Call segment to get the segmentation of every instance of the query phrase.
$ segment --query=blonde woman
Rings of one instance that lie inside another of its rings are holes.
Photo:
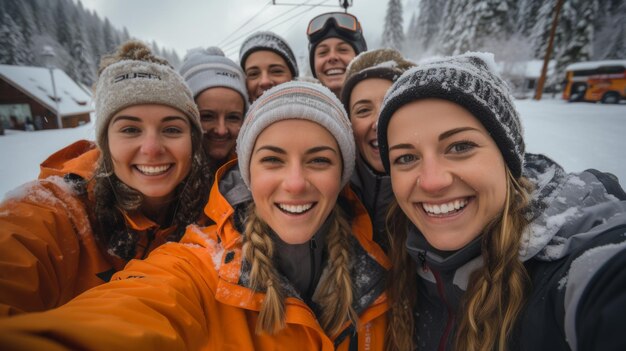
[[[0,316],[45,310],[62,305],[85,290],[106,282],[132,258],[146,258],[148,253],[163,243],[180,239],[187,225],[202,217],[202,208],[206,203],[212,177],[202,147],[202,132],[197,108],[183,79],[166,61],[153,55],[145,44],[133,41],[123,44],[115,54],[103,59],[95,89],[96,128],[96,142],[81,140],[57,152],[42,163],[39,180],[27,184],[9,194],[0,207]]]
[[[464,55],[433,60],[405,72],[393,85],[384,100],[378,126],[378,138],[383,165],[390,174],[397,207],[390,219],[391,256],[394,260],[390,297],[393,308],[390,323],[390,339],[395,348],[406,350],[620,350],[626,348],[626,338],[621,327],[626,310],[624,290],[626,275],[626,198],[617,183],[605,174],[596,171],[568,174],[545,156],[526,154],[520,119],[503,80],[497,75],[492,54],[470,53]]]
[[[355,148],[348,119],[338,99],[320,84],[288,82],[271,89],[255,102],[245,120],[237,142],[238,161],[229,162],[219,170],[205,212],[217,223],[210,227],[190,226],[180,244],[165,245],[142,261],[133,261],[108,284],[90,291],[57,310],[0,321],[0,346],[9,349],[62,346],[67,348],[213,350],[223,349],[244,350],[381,350],[385,341],[386,317],[385,276],[389,263],[381,248],[372,241],[372,229],[366,212],[346,187],[354,166]]]

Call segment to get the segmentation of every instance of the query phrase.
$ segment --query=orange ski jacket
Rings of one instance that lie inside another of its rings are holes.
[[[92,187],[87,183],[86,194],[76,186],[76,180],[88,181],[92,178],[100,152],[92,141],[81,140],[59,150],[42,163],[39,179],[26,184],[10,192],[0,206],[0,317],[22,313],[47,310],[62,305],[85,290],[109,281],[113,273],[123,268],[127,261],[107,252],[96,241],[89,218],[89,203],[94,201]],[[174,228],[162,228],[139,213],[125,213],[127,226],[141,237],[137,245],[136,258],[145,257],[150,250],[164,243]],[[151,241],[148,236],[155,236]]]
[[[157,249],[145,260],[133,260],[107,284],[95,288],[81,295],[61,308],[41,313],[0,320],[0,348],[17,349],[47,348],[106,349],[120,348],[138,350],[168,349],[177,350],[383,350],[388,304],[384,290],[386,273],[390,263],[380,247],[372,241],[372,228],[366,210],[348,189],[342,193],[354,207],[352,226],[354,233],[355,305],[359,318],[356,328],[347,323],[338,335],[328,336],[320,326],[313,311],[300,298],[288,295],[285,301],[286,327],[274,335],[256,334],[255,329],[264,294],[250,289],[246,284],[248,270],[242,259],[241,235],[235,228],[233,221],[233,209],[220,192],[215,182],[205,212],[216,224],[206,227],[190,225],[180,243],[169,243]],[[230,162],[218,171],[217,179],[234,164]]]

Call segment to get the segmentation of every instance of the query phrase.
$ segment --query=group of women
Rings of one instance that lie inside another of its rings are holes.
[[[178,73],[141,43],[131,41],[103,60],[95,88],[96,142],[78,141],[42,162],[40,178],[8,194],[0,207],[0,342],[3,349],[73,349],[418,350],[620,350],[626,347],[621,327],[626,310],[626,196],[614,176],[593,170],[571,175],[545,156],[526,153],[520,117],[504,82],[498,75],[492,54],[474,53],[434,59],[415,65],[393,49],[368,51],[359,21],[348,13],[325,13],[311,20],[307,29],[311,70],[320,83],[299,80],[296,60],[286,41],[272,32],[256,32],[242,43],[239,66],[215,47],[190,50]]]

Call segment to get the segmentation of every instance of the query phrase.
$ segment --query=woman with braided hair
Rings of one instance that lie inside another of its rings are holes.
[[[186,226],[202,218],[202,209],[207,200],[212,178],[202,146],[202,131],[198,112],[190,92],[181,76],[164,60],[153,55],[144,43],[132,41],[121,46],[114,55],[103,58],[95,88],[96,124],[96,143],[84,140],[74,143],[55,153],[42,163],[39,180],[29,183],[9,194],[0,206],[0,292],[0,316],[45,310],[62,305],[83,291],[106,282],[132,258],[144,258],[156,247],[168,241],[179,241]]]
[[[382,350],[385,341],[387,304],[385,294],[385,276],[390,264],[383,251],[372,239],[372,228],[367,212],[347,186],[353,170],[356,150],[348,118],[341,104],[331,91],[319,84],[300,82],[288,82],[270,89],[251,105],[237,140],[237,160],[230,161],[218,170],[205,212],[216,224],[206,227],[191,225],[180,242],[161,246],[146,259],[133,261],[109,283],[91,290],[60,308],[43,313],[19,316],[0,322],[0,347],[14,349],[43,348],[61,346],[85,349],[100,348],[202,350]]]
[[[556,163],[544,156],[526,153],[520,118],[505,83],[498,75],[492,54],[468,53],[463,55],[433,59],[405,72],[392,86],[385,97],[378,122],[378,139],[382,163],[389,174],[397,204],[388,219],[393,266],[389,296],[394,305],[389,320],[390,343],[400,350],[625,350],[626,346],[623,323],[626,310],[626,196],[614,177],[595,170],[568,174]]]

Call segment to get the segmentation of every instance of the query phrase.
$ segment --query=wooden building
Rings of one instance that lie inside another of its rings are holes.
[[[0,65],[0,123],[7,129],[54,129],[59,128],[59,120],[62,128],[74,127],[90,122],[90,113],[94,111],[91,94],[89,90],[73,80],[63,71],[59,69],[51,70],[47,68],[37,67],[5,65]]]

